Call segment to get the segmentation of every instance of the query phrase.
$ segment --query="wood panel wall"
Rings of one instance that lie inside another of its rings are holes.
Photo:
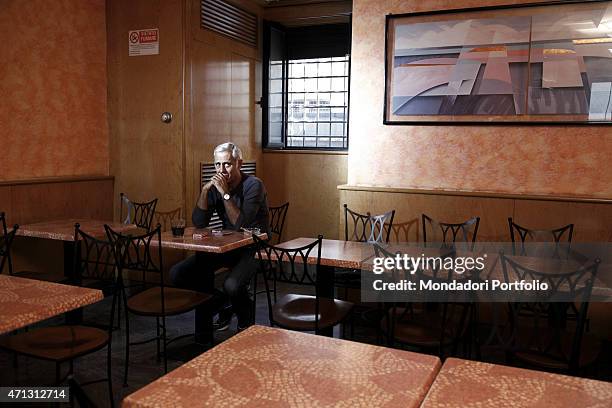
[[[113,214],[114,179],[112,176],[82,177],[45,179],[16,182],[0,182],[0,211],[6,211],[8,224],[26,224],[59,219],[89,219],[112,220]],[[12,248],[15,270],[28,270],[49,271],[59,275],[63,274],[63,247],[61,242],[34,238],[17,237]]]
[[[369,211],[373,214],[380,214],[395,208],[394,228],[390,239],[399,242],[416,242],[422,240],[421,213],[443,222],[459,223],[475,216],[481,217],[477,241],[488,242],[510,241],[507,218],[512,217],[519,224],[531,229],[550,229],[573,223],[574,227],[573,242],[612,242],[612,202],[557,200],[526,198],[518,196],[484,196],[466,193],[461,195],[448,193],[417,191],[395,191],[370,189],[365,190],[349,186],[340,186],[340,209],[344,202],[352,209],[364,213]],[[344,232],[344,215],[340,210],[340,234]]]
[[[343,154],[267,152],[263,154],[264,164],[264,171],[261,177],[267,189],[269,205],[278,206],[286,202],[290,202],[283,236],[284,240],[300,237],[315,237],[321,233],[325,238],[336,239],[344,236],[337,233],[340,227],[338,203],[340,199],[340,191],[335,187],[346,182],[347,162],[347,155]]]
[[[155,197],[159,198],[158,209],[164,212],[179,207],[184,208],[184,194],[183,190],[184,168],[183,122],[184,110],[183,92],[184,52],[183,30],[184,28],[184,0],[138,0],[127,2],[120,0],[107,0],[108,26],[108,80],[110,139],[111,172],[116,178],[115,212],[118,219],[119,203],[118,192],[124,192],[134,201],[147,201]],[[139,56],[128,56],[128,30],[159,28],[159,55]],[[170,124],[161,123],[160,116],[165,111],[172,113],[173,119]]]
[[[242,149],[245,161],[256,161],[258,175],[262,175],[263,167],[261,151],[261,108],[254,103],[261,97],[261,8],[250,1],[234,1],[237,5],[259,16],[260,27],[259,46],[255,48],[207,30],[200,29],[199,0],[187,0],[189,4],[188,29],[186,40],[187,66],[185,90],[187,99],[185,138],[185,191],[187,214],[190,214],[200,192],[200,183],[199,163],[212,161],[213,148],[219,144],[229,141],[236,143]]]

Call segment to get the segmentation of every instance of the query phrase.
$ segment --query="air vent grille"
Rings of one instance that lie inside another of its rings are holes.
[[[257,16],[234,5],[222,0],[201,0],[201,27],[221,34],[254,47],[257,48],[258,20]]]

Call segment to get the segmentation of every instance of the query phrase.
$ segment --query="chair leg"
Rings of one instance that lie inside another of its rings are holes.
[[[121,329],[121,311],[122,293],[124,292],[120,291],[119,292],[119,296],[117,304],[117,325],[118,329]],[[113,329],[112,327],[111,330]]]
[[[157,354],[157,362],[159,363],[161,358],[160,349],[160,322],[159,317],[156,317],[156,332],[157,336],[156,340]]]
[[[60,384],[60,364],[61,363],[57,362],[55,364],[55,383],[58,387]]]
[[[164,367],[164,371],[165,375],[168,371],[167,356],[167,347],[166,326],[166,321],[165,316],[162,316],[162,331],[163,347]]]
[[[111,359],[110,344],[108,345],[109,349],[109,350],[107,354],[107,374],[108,386],[110,402],[110,408],[114,408],[114,402],[112,384],[112,376],[111,363]]]
[[[130,337],[129,320],[128,316],[127,307],[125,311],[126,334],[125,358],[124,377],[124,384],[123,382],[124,387],[128,387],[128,380],[127,382],[128,377],[129,355],[130,341]],[[124,303],[125,301],[125,295],[124,297]]]

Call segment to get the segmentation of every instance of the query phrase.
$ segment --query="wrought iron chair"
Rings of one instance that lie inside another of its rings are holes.
[[[261,267],[270,272],[262,274],[266,290],[270,325],[300,331],[313,331],[318,334],[322,330],[343,322],[348,316],[352,308],[352,303],[340,300],[320,297],[317,282],[317,275],[319,271],[321,254],[322,236],[310,244],[297,248],[287,249],[273,246],[253,234],[253,238],[258,247],[258,257]],[[287,294],[278,299],[276,288],[279,283],[295,285],[306,287],[314,287],[314,295],[306,294]],[[313,265],[308,263],[308,258],[314,250],[317,254],[316,261]]]
[[[276,244],[281,242],[284,226],[285,219],[288,211],[289,203],[288,202],[280,206],[274,207],[269,207],[269,222],[271,237],[269,237],[268,242]],[[266,292],[265,288],[258,288],[258,274],[262,272],[258,270],[253,274],[252,287],[252,296],[253,300],[252,305],[253,307],[251,312],[253,318],[255,318],[257,305],[256,301],[258,295]]]
[[[508,222],[512,244],[513,254],[526,256],[531,255],[549,255],[554,258],[566,258],[569,252],[573,234],[574,225],[570,224],[554,229],[542,230],[528,229],[514,222],[512,217],[508,217]],[[549,243],[549,245],[544,245],[539,248],[529,248],[529,242],[534,243]]]
[[[68,280],[66,277],[62,276],[52,273],[44,271],[14,271],[11,253],[8,251],[5,257],[5,262],[8,268],[8,274],[14,276],[32,279],[54,282],[61,283],[65,282]],[[2,225],[2,232],[6,237],[7,233],[6,215],[4,212],[0,212],[0,222]],[[18,227],[17,223],[14,227]],[[13,239],[11,237],[11,242]]]
[[[361,214],[348,208],[347,204],[344,204],[345,228],[345,241],[370,242],[384,242],[388,243],[395,213],[395,209],[382,214],[373,216],[368,212],[365,214]],[[351,230],[349,224],[353,226]],[[351,222],[349,222],[349,217]]]
[[[395,209],[382,214],[373,216],[368,212],[365,214],[358,213],[348,208],[347,204],[344,204],[345,228],[345,241],[351,241],[377,243],[388,243],[393,224]],[[349,269],[336,269],[334,276],[335,286],[345,289],[345,298],[349,288],[360,288],[360,271]]]
[[[421,349],[425,351],[436,351],[441,358],[445,355],[445,349],[450,347],[452,356],[456,353],[459,342],[466,333],[469,326],[473,306],[472,302],[456,302],[454,298],[442,294],[439,299],[441,308],[426,308],[419,304],[396,302],[388,302],[384,308],[383,317],[380,322],[380,328],[390,347],[398,343]],[[398,282],[402,279],[415,281],[426,280],[442,283],[447,283],[453,280],[453,270],[433,269],[426,271],[418,267],[411,276],[405,276],[413,272],[405,270],[399,271],[394,268],[391,270],[392,276],[392,281]],[[395,258],[396,254],[391,253],[378,244],[374,244],[375,257],[389,258]],[[442,259],[455,256],[455,252],[452,248],[448,253],[440,255]]]
[[[439,243],[447,245],[452,245],[458,243],[465,243],[469,244],[467,249],[473,249],[477,238],[480,217],[474,217],[462,223],[454,223],[440,222],[433,219],[425,214],[422,214],[422,219],[423,241],[427,247],[427,243]]]
[[[269,242],[276,244],[281,242],[284,225],[286,216],[288,211],[289,203],[288,202],[280,206],[274,207],[269,207],[270,229],[272,235],[273,236],[269,237]]]
[[[138,227],[150,231],[152,226],[152,222],[155,212],[158,199],[156,198],[148,202],[136,202],[129,199],[126,194],[120,192],[120,217],[123,218],[123,208],[124,202],[126,207],[126,217],[121,221],[125,224],[134,224]]]
[[[573,234],[574,224],[568,224],[558,228],[537,230],[524,227],[514,222],[512,217],[508,217],[508,221],[512,246],[513,255],[545,257],[560,259],[567,259],[572,256],[571,247],[571,243]],[[575,304],[569,303],[568,306],[567,318],[576,320],[579,312]],[[590,328],[590,320],[587,318],[585,322],[587,332]]]
[[[172,210],[163,212],[161,211],[155,211],[153,218],[153,222],[155,225],[160,224],[162,232],[169,231],[171,227],[172,220],[181,218],[182,209],[183,208],[179,207]]]
[[[56,383],[60,384],[72,377],[74,360],[107,347],[107,370],[105,378],[81,383],[80,386],[107,381],[110,401],[110,406],[114,406],[111,370],[111,360],[112,330],[114,322],[115,308],[118,302],[117,279],[115,278],[109,325],[104,329],[82,325],[65,325],[39,328],[0,339],[0,346],[15,353],[54,362],[56,367]],[[80,230],[80,225],[75,224],[75,245],[76,249],[73,261],[77,272],[76,283],[81,284],[88,279],[103,276],[113,276],[115,264],[106,262],[106,254],[111,252],[109,243],[91,236]],[[67,376],[62,379],[61,374],[61,364],[69,362],[69,371]]]
[[[4,265],[7,264],[9,269],[9,274],[12,274],[12,267],[10,253],[11,245],[14,238],[17,230],[19,227],[16,223],[12,230],[8,231],[6,224],[4,212],[0,212],[0,218],[2,222],[2,236],[0,236],[0,275],[3,271]]]
[[[548,285],[548,289],[543,294],[540,290],[535,298],[532,292],[525,291],[517,294],[521,295],[517,302],[508,303],[508,309],[511,332],[506,351],[510,363],[515,359],[527,364],[550,370],[562,371],[576,374],[579,369],[595,362],[601,349],[601,341],[585,333],[585,323],[594,282],[600,261],[597,259],[570,272],[557,272],[539,271],[522,265],[514,258],[507,257],[502,253],[500,257],[505,282],[513,282],[523,280],[530,282],[537,280]],[[577,305],[578,314],[573,330],[568,328],[565,321],[566,305],[568,301]]]
[[[168,343],[193,334],[183,335],[170,340],[166,337],[166,317],[182,314],[190,311],[211,299],[211,295],[195,291],[170,287],[166,286],[164,280],[161,239],[161,228],[159,224],[153,231],[140,235],[126,235],[113,231],[109,226],[105,225],[106,233],[113,250],[118,272],[121,295],[125,311],[126,335],[124,385],[127,385],[130,346],[138,345],[156,341],[158,360],[163,354],[164,372],[167,373],[167,356],[166,351]],[[122,283],[123,271],[132,270],[141,271],[145,274],[154,274],[159,280],[159,285],[145,290],[128,298]],[[129,313],[143,316],[156,317],[156,337],[142,341],[130,342]],[[152,244],[153,240],[157,241],[156,248]]]

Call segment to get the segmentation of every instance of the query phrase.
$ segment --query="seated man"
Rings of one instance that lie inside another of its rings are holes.
[[[256,177],[245,174],[240,171],[242,163],[242,151],[232,143],[223,143],[214,149],[214,161],[216,173],[208,183],[204,185],[192,215],[192,223],[199,228],[207,227],[215,210],[222,221],[224,229],[239,230],[243,227],[248,228],[256,227],[269,234],[269,217],[266,191],[262,181]],[[248,246],[222,254],[207,254],[205,270],[196,270],[195,256],[189,257],[173,266],[170,271],[172,283],[177,287],[203,289],[203,276],[225,266],[231,269],[223,284],[224,292],[231,302],[232,307],[221,311],[215,326],[216,330],[224,330],[228,328],[234,311],[237,315],[239,331],[252,324],[251,303],[248,293],[248,286],[253,275],[257,268],[257,263],[254,246]]]

